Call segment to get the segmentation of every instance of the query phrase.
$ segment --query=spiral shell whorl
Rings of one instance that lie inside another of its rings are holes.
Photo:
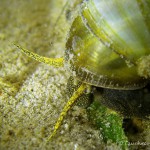
[[[65,54],[66,56],[66,62],[69,63],[69,70],[80,80],[89,84],[97,86],[102,87],[117,89],[137,89],[142,87],[146,85],[146,80],[138,75],[137,70],[137,62],[142,56],[150,55],[150,42],[149,21],[142,16],[147,16],[147,11],[150,11],[150,6],[149,9],[143,10],[146,6],[141,6],[144,4],[143,0],[140,8],[140,2],[133,0],[125,0],[121,1],[115,0],[108,1],[102,0],[89,0],[88,2],[84,2],[81,8],[81,12],[75,19],[73,23],[71,28],[69,37],[66,45],[67,49]]]

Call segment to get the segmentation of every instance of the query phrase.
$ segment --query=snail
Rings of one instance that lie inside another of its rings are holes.
[[[42,62],[57,67],[64,66],[65,69],[70,72],[71,76],[79,81],[80,85],[76,91],[72,95],[63,110],[55,125],[53,132],[48,139],[49,140],[54,136],[67,112],[77,99],[90,87],[99,87],[102,95],[102,103],[124,115],[148,119],[150,114],[149,105],[150,103],[149,98],[150,93],[148,87],[150,75],[150,15],[149,17],[150,9],[150,2],[147,0],[121,0],[123,1],[115,0],[83,0],[80,6],[80,10],[77,16],[75,17],[70,29],[66,44],[66,50],[63,58],[48,58],[40,56],[17,45],[17,47],[23,51],[28,56],[33,58],[40,62]]]

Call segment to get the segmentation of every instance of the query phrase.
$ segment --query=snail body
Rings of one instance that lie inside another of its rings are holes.
[[[143,11],[144,7],[141,8],[139,2],[135,0],[131,1],[129,0],[125,1],[111,0],[113,1],[95,0],[91,0],[87,1],[84,1],[81,7],[81,10],[79,14],[75,19],[70,30],[69,36],[66,45],[65,60],[69,70],[73,75],[81,81],[91,85],[101,87],[114,89],[131,90],[139,89],[145,86],[147,82],[147,80],[139,75],[137,71],[138,67],[138,61],[141,57],[146,56],[150,54],[150,35],[149,28],[150,30],[150,25],[147,20],[146,16],[143,15],[144,11],[146,13],[150,12],[150,8]]]
[[[143,88],[149,83],[150,73],[150,67],[145,67],[144,71],[144,75],[137,72],[142,65],[143,59],[147,58],[148,65],[150,66],[150,16],[149,17],[150,9],[150,4],[149,0],[121,0],[123,1],[115,0],[83,0],[80,6],[79,12],[76,16],[71,26],[66,44],[66,48],[64,58],[45,58],[22,48],[18,46],[24,53],[38,61],[57,67],[64,66],[66,70],[68,70],[73,78],[79,79],[80,84],[74,87],[78,89],[70,90],[71,96],[61,113],[55,125],[53,132],[48,139],[49,140],[54,136],[67,112],[78,98],[82,96],[88,86],[94,87],[98,87],[102,89],[102,103],[106,104],[110,108],[120,112],[124,115],[149,119],[150,112],[149,107],[150,103],[149,99],[150,95],[149,87]],[[91,96],[83,96],[83,99],[87,99]],[[130,109],[130,114],[126,111],[130,107],[134,107]],[[124,99],[127,103],[121,103]],[[73,88],[70,84],[68,88]],[[145,89],[148,89],[146,93],[145,95]],[[121,96],[125,96],[122,100]],[[142,107],[138,109],[137,107]]]

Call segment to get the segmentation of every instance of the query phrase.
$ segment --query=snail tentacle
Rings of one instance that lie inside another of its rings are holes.
[[[64,107],[56,123],[54,127],[54,129],[52,133],[48,138],[47,141],[50,141],[54,135],[55,135],[61,124],[68,111],[70,110],[71,106],[75,103],[79,96],[81,96],[86,88],[87,87],[86,84],[82,83],[80,87],[79,87],[77,91],[76,90],[70,99],[69,99],[67,103]]]
[[[42,62],[49,65],[57,67],[63,67],[64,65],[64,58],[50,58],[41,56],[26,49],[25,49],[18,45],[14,44],[16,46],[24,53],[29,57],[34,59],[38,61],[38,62]]]

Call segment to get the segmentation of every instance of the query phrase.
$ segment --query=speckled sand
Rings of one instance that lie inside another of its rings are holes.
[[[54,36],[52,36],[53,32],[53,26],[65,2],[60,0],[43,0],[42,2],[39,0],[26,0],[28,1],[20,0],[21,1],[13,0],[1,0],[0,5],[0,77],[2,77],[4,82],[6,82],[6,86],[1,87],[0,96],[1,115],[0,120],[1,127],[0,130],[1,136],[0,149],[4,150],[31,149],[61,149],[65,150],[69,149],[78,149],[82,150],[95,149],[96,147],[100,147],[101,143],[99,139],[99,131],[94,129],[88,122],[85,109],[75,107],[68,115],[53,141],[49,143],[46,143],[46,138],[52,131],[54,124],[67,100],[65,91],[66,87],[67,79],[69,76],[67,72],[62,68],[56,68],[40,63],[38,63],[21,53],[12,43],[17,42],[22,46],[39,54],[44,56],[55,57],[63,56],[65,45],[65,39],[67,32],[66,32],[69,28],[66,23],[60,25],[60,30],[58,29],[54,32]],[[8,87],[7,82],[12,82],[12,87]],[[13,91],[13,85],[17,89]],[[60,21],[64,21],[62,16]]]
[[[24,149],[29,150],[53,150],[51,149],[60,150],[98,150],[108,148],[118,149],[114,144],[106,145],[101,141],[99,131],[95,129],[95,127],[91,125],[87,118],[86,110],[75,106],[68,114],[57,134],[51,142],[46,143],[46,138],[52,131],[55,123],[63,107],[67,101],[66,89],[66,85],[69,74],[62,68],[55,68],[35,61],[29,58],[19,51],[12,43],[14,42],[18,43],[22,46],[41,55],[49,57],[59,57],[63,56],[67,31],[69,30],[69,22],[64,22],[65,18],[61,17],[59,23],[60,27],[54,29],[54,24],[65,2],[61,0],[4,0],[0,0],[0,72],[1,82],[6,84],[0,87],[0,150],[20,150]],[[9,86],[8,83],[12,83]]]

